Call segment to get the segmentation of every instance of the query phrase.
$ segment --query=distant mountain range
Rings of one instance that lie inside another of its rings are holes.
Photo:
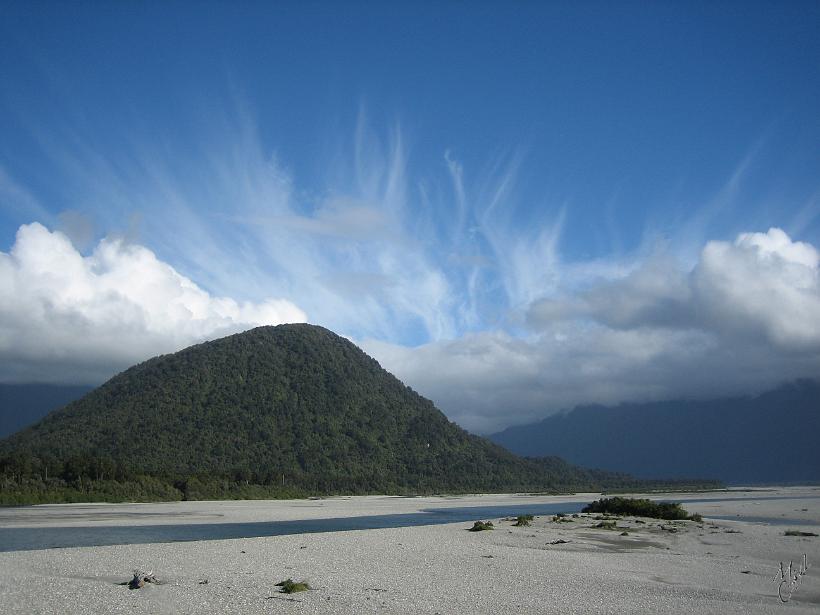
[[[155,358],[126,370],[95,390],[0,443],[0,474],[7,482],[0,495],[6,495],[6,503],[71,499],[116,498],[152,499],[273,496],[315,493],[384,493],[604,489],[648,486],[626,475],[576,467],[554,457],[523,459],[486,439],[470,434],[449,420],[430,402],[399,381],[351,342],[321,327],[300,324],[259,328]]]
[[[92,390],[91,386],[54,385],[48,384],[0,384],[0,439],[31,425],[43,418],[46,414],[80,398]]]
[[[639,477],[713,477],[730,484],[795,483],[820,482],[820,381],[800,380],[755,397],[739,397],[705,401],[671,401],[655,403],[625,404],[616,407],[586,406],[549,417],[538,423],[513,427],[490,436],[491,440],[520,455],[556,455],[576,464],[626,472]]]

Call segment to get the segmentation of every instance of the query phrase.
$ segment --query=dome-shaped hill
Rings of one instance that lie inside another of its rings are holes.
[[[470,434],[448,420],[430,401],[415,393],[349,341],[319,326],[296,324],[260,328],[191,347],[173,354],[157,357],[126,370],[81,399],[47,416],[40,422],[0,443],[0,457],[7,461],[27,455],[35,472],[70,480],[79,478],[127,480],[138,475],[147,475],[184,490],[187,481],[267,485],[269,489],[285,488],[317,493],[472,491],[561,488],[567,486],[599,486],[606,475],[582,470],[556,460],[537,462],[520,458],[489,441]]]

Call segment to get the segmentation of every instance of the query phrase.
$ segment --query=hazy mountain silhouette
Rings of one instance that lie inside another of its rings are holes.
[[[58,385],[33,383],[31,384],[0,384],[0,438],[3,438],[36,422],[52,411],[80,398],[94,388],[90,386]]]
[[[800,380],[755,397],[741,397],[704,401],[674,401],[638,404],[624,404],[616,407],[586,406],[549,417],[538,423],[512,427],[490,436],[493,441],[520,455],[558,455],[573,463],[627,472],[638,477],[676,477],[709,476],[732,484],[820,482],[820,383],[810,380]]]

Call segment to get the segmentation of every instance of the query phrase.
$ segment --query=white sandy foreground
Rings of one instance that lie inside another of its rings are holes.
[[[495,531],[468,532],[471,522],[409,528],[338,532],[245,539],[62,549],[0,553],[0,613],[439,613],[443,614],[506,613],[813,613],[820,613],[820,537],[784,537],[785,528],[819,532],[820,488],[791,488],[765,491],[669,496],[708,518],[702,523],[620,519],[617,530],[592,528],[599,521],[589,516],[558,524],[549,517],[536,517],[531,527],[513,527],[510,520],[494,519]],[[0,527],[18,527],[283,520],[413,512],[429,507],[511,505],[589,500],[596,495],[567,497],[497,495],[450,498],[404,498],[370,497],[280,502],[207,502],[156,504],[42,506],[0,510]],[[774,579],[781,561],[797,561],[806,553],[810,567],[788,604],[780,603]],[[802,520],[789,526],[709,520],[708,515],[734,516],[738,514]],[[130,579],[135,568],[151,572],[164,583],[133,590],[119,584]],[[308,582],[313,590],[287,596],[274,585],[287,578]],[[730,502],[685,504],[688,498],[731,497]],[[781,500],[759,499],[773,496],[790,496]]]

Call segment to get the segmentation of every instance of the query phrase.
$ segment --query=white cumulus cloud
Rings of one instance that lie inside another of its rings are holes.
[[[772,344],[785,349],[820,349],[820,257],[817,250],[810,244],[792,241],[781,229],[772,228],[766,233],[748,233],[740,235],[733,244],[725,242],[709,242],[702,252],[700,261],[692,274],[692,285],[695,290],[693,309],[699,310],[705,326],[724,333],[762,336]]]
[[[157,354],[174,351],[197,342],[225,335],[255,326],[306,321],[305,313],[288,300],[272,299],[254,303],[213,296],[160,259],[149,249],[114,238],[103,239],[88,257],[81,254],[64,234],[50,231],[38,223],[21,226],[9,254],[0,252],[0,374],[9,381],[73,381],[98,382],[116,371]]]
[[[528,321],[537,328],[548,326],[555,322],[587,319],[608,327],[627,330],[643,327],[659,327],[673,329],[701,329],[722,337],[758,338],[784,349],[820,348],[820,256],[812,244],[793,241],[782,229],[772,228],[766,233],[742,233],[734,242],[710,241],[704,247],[694,268],[687,273],[669,257],[652,257],[621,276],[601,281],[580,293],[534,301],[528,311]]]

